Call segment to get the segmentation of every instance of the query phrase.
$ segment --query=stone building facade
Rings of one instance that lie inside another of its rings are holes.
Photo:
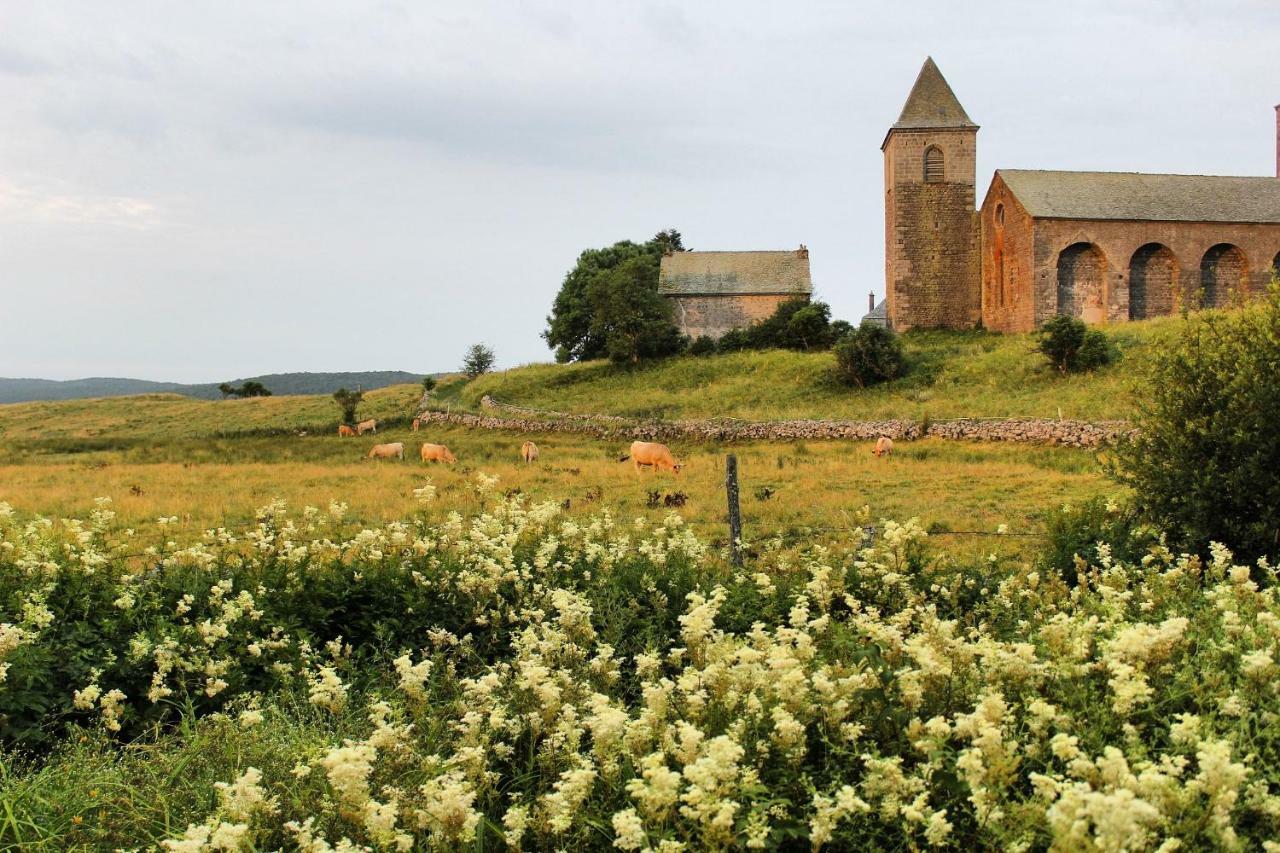
[[[1262,292],[1280,261],[1280,108],[1277,112],[1277,178],[1024,170],[997,170],[979,212],[972,212],[976,126],[969,119],[931,59],[926,61],[897,123],[890,130],[884,144],[886,203],[886,296],[888,323],[896,329],[984,327],[1007,332],[1028,332],[1056,314],[1074,315],[1097,325],[1170,314],[1182,307],[1220,307],[1236,304]],[[966,180],[970,189],[968,207],[962,202]]]
[[[670,252],[661,259],[658,291],[673,303],[675,323],[685,335],[695,338],[705,335],[717,339],[730,329],[744,327],[772,315],[781,302],[798,297],[808,300],[812,293],[808,249],[802,246],[795,251],[700,251]]]

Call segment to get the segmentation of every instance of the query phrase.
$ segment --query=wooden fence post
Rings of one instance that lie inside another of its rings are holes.
[[[739,488],[737,472],[737,461],[734,453],[726,456],[726,488],[730,537],[730,550],[731,560],[734,566],[741,567],[742,563],[741,544],[741,518],[739,500]]]

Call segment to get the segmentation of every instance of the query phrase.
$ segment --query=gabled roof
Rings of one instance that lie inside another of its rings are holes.
[[[1096,220],[1227,222],[1236,223],[1280,223],[1280,179],[1269,177],[1251,177],[1151,174],[1119,172],[1081,172],[1001,169],[996,172],[1031,217]]]
[[[861,318],[861,323],[869,323],[881,326],[887,326],[887,300],[881,300],[875,307]]]
[[[951,128],[978,128],[969,117],[931,57],[927,57],[919,73],[898,119],[889,130],[896,130]]]
[[[788,251],[689,251],[668,253],[661,260],[658,292],[665,295],[806,295],[812,292],[807,248]]]

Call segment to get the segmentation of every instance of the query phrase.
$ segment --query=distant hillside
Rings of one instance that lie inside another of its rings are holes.
[[[111,397],[161,393],[175,393],[199,399],[221,399],[217,383],[186,384],[123,378],[98,377],[63,381],[23,378],[0,378],[0,404],[9,403],[64,400],[97,397]],[[371,390],[400,384],[417,383],[424,375],[400,371],[370,371],[366,372],[316,373],[305,372],[273,374],[231,380],[230,384],[238,387],[249,381],[261,382],[275,395],[302,395],[331,393],[341,387]]]

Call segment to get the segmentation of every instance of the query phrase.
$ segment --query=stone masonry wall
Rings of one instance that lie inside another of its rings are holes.
[[[733,295],[669,296],[673,304],[673,319],[682,333],[694,338],[705,335],[718,339],[730,329],[746,327],[773,314],[779,304],[796,296],[795,294],[777,295],[754,295]]]
[[[981,274],[975,206],[976,159],[976,129],[892,130],[885,144],[886,224],[885,242],[887,307],[890,326],[899,331],[915,328],[972,328],[981,316]],[[944,181],[926,184],[923,174],[925,151],[936,145],[944,154]]]
[[[1190,222],[1102,221],[1038,219],[1034,224],[1031,264],[1034,271],[1033,293],[1034,309],[1030,317],[1021,312],[1001,330],[1015,332],[1030,331],[1058,313],[1058,259],[1063,250],[1077,243],[1088,243],[1097,247],[1105,260],[1104,299],[1108,323],[1123,322],[1130,318],[1129,291],[1132,259],[1138,250],[1149,244],[1166,246],[1174,254],[1179,281],[1170,306],[1175,311],[1188,300],[1194,300],[1201,288],[1201,260],[1213,246],[1224,243],[1240,247],[1247,264],[1246,279],[1250,296],[1264,292],[1280,245],[1280,225]]]
[[[1005,332],[1028,329],[1034,325],[1035,308],[1033,286],[1035,275],[1033,263],[1034,222],[998,175],[993,182],[979,214],[981,239],[982,295],[982,320],[985,328],[995,331]]]
[[[956,440],[1027,442],[1082,447],[1099,447],[1131,432],[1126,421],[1091,422],[1024,418],[994,419],[956,419],[924,423],[901,419],[878,421],[828,420],[799,420],[764,422],[708,420],[672,421],[638,421],[607,415],[564,413],[506,405],[485,396],[481,406],[504,414],[495,416],[422,410],[418,416],[422,422],[455,424],[473,428],[501,430],[523,433],[565,433],[584,434],[603,439],[652,439],[708,441],[870,440],[882,436],[909,441],[928,436]]]

